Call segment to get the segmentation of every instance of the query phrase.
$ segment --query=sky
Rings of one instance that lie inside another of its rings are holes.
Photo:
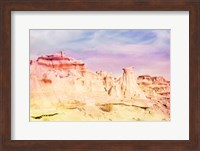
[[[170,30],[116,30],[30,30],[30,57],[33,58],[43,55],[48,54],[53,54],[62,51],[64,51],[67,56],[72,57],[78,60],[82,60],[86,65],[88,69],[96,71],[102,70],[110,72],[117,76],[122,74],[122,68],[127,67],[133,66],[135,75],[137,76],[141,75],[162,76],[170,81]]]

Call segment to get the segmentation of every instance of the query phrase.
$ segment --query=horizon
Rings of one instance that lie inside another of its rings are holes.
[[[96,71],[102,70],[104,71],[111,72],[115,75],[121,75],[123,67],[134,66],[134,72],[136,76],[143,75],[163,76],[165,79],[170,80],[170,30],[30,30],[30,58],[32,58],[47,54],[53,54],[57,53],[61,51],[65,52],[65,56],[73,57],[74,59],[83,61],[86,65],[88,69]]]

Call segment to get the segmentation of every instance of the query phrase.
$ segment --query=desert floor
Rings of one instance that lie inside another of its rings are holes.
[[[61,105],[54,109],[31,109],[30,114],[30,121],[83,121],[134,121],[169,121],[165,114],[158,110],[157,110],[150,108],[145,108],[133,105],[129,105],[121,103],[112,103],[100,105],[96,104],[97,105],[91,104],[84,104],[79,102],[73,101],[70,102],[72,103],[66,103]]]

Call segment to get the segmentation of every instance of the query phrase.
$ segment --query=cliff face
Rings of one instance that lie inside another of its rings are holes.
[[[165,80],[164,78],[160,76],[158,77],[152,77],[148,75],[142,75],[137,78],[137,82],[139,86],[145,93],[147,97],[148,98],[154,102],[154,107],[157,108],[161,109],[162,111],[168,115],[170,114],[170,81]]]
[[[110,73],[103,71],[92,72],[86,68],[85,64],[80,61],[74,59],[66,56],[62,53],[58,54],[52,55],[47,55],[39,57],[36,61],[31,61],[30,65],[31,93],[34,98],[40,97],[40,99],[34,99],[37,100],[44,100],[48,97],[49,102],[53,102],[55,104],[64,99],[62,98],[69,98],[84,96],[85,94],[92,95],[96,95],[95,98],[98,95],[103,96],[105,102],[114,98],[114,100],[118,100],[122,98],[139,98],[146,99],[145,95],[141,89],[137,86],[136,80],[133,74],[133,68],[131,67],[123,69],[123,75],[118,78],[115,77]],[[44,93],[38,94],[33,93],[41,90],[44,90]],[[48,93],[47,95],[43,94]]]

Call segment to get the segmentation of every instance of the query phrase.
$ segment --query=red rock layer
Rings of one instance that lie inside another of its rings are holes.
[[[74,59],[69,57],[65,56],[63,52],[60,52],[62,53],[51,55],[46,55],[39,57],[38,56],[37,63],[40,65],[42,65],[58,69],[60,68],[61,69],[73,69],[77,70],[81,71],[80,70],[84,71],[86,67],[85,68],[85,64],[80,61]]]

